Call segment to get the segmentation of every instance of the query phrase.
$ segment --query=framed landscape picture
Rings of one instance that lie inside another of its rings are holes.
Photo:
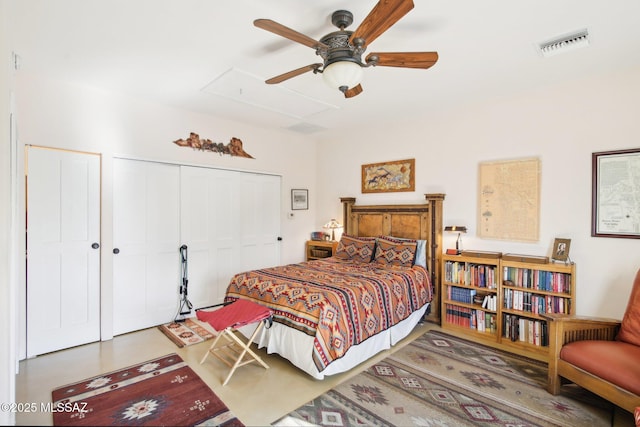
[[[362,193],[395,192],[402,192],[415,191],[415,159],[402,160],[362,165]]]
[[[309,208],[308,201],[308,189],[291,189],[291,210],[306,210]]]

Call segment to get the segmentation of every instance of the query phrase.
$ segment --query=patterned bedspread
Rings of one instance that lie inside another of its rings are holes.
[[[314,342],[313,360],[320,372],[333,361],[343,356],[350,346],[360,343],[370,337],[396,324],[432,300],[430,279],[425,268],[416,265],[411,268],[385,267],[375,263],[356,263],[333,258],[323,259],[245,272],[235,275],[228,286],[225,301],[232,301],[239,298],[252,299],[274,310],[274,321],[282,323],[315,337]]]

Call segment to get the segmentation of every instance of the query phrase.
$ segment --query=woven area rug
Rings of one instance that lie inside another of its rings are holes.
[[[117,426],[121,425],[136,426],[184,426],[203,425],[244,426],[227,407],[192,369],[175,353],[123,369],[91,378],[53,390],[52,394],[53,416],[54,426]]]
[[[507,426],[610,426],[613,412],[611,404],[577,387],[556,397],[545,391],[547,370],[546,364],[456,338],[438,331],[430,331],[385,359],[289,414],[273,425],[302,425],[306,422],[326,426],[350,426],[359,425],[382,426]]]
[[[173,322],[158,326],[158,329],[180,348],[205,341],[215,336],[207,329],[191,319],[187,318],[182,322]]]

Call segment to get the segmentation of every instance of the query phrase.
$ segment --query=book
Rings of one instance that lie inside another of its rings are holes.
[[[476,293],[473,298],[473,304],[482,305],[486,300],[488,295],[484,294],[480,294]]]
[[[545,256],[524,255],[507,253],[507,254],[502,255],[502,259],[506,261],[513,261],[531,263],[545,264],[549,263],[549,258]]]
[[[468,250],[463,250],[461,253],[462,256],[476,257],[483,258],[487,258],[496,259],[501,257],[503,253],[499,252],[486,251]]]

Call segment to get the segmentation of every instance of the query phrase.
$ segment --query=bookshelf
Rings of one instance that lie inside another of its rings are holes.
[[[502,270],[502,302],[501,313],[503,327],[501,341],[505,347],[519,350],[523,349],[530,354],[539,355],[541,359],[546,360],[548,353],[547,321],[541,316],[546,313],[558,313],[575,314],[575,264],[533,263],[519,261],[501,260]]]
[[[481,340],[498,341],[499,331],[499,318],[497,309],[499,297],[498,293],[500,273],[500,258],[483,258],[474,256],[452,255],[443,255],[443,279],[441,308],[443,329],[454,329],[476,337]]]
[[[539,360],[548,361],[548,350],[547,322],[541,315],[548,313],[562,313],[575,314],[575,264],[558,264],[541,262],[539,257],[502,257],[502,253],[464,252],[460,255],[442,255],[443,275],[441,287],[442,297],[442,328],[456,335],[474,340],[504,350]]]

